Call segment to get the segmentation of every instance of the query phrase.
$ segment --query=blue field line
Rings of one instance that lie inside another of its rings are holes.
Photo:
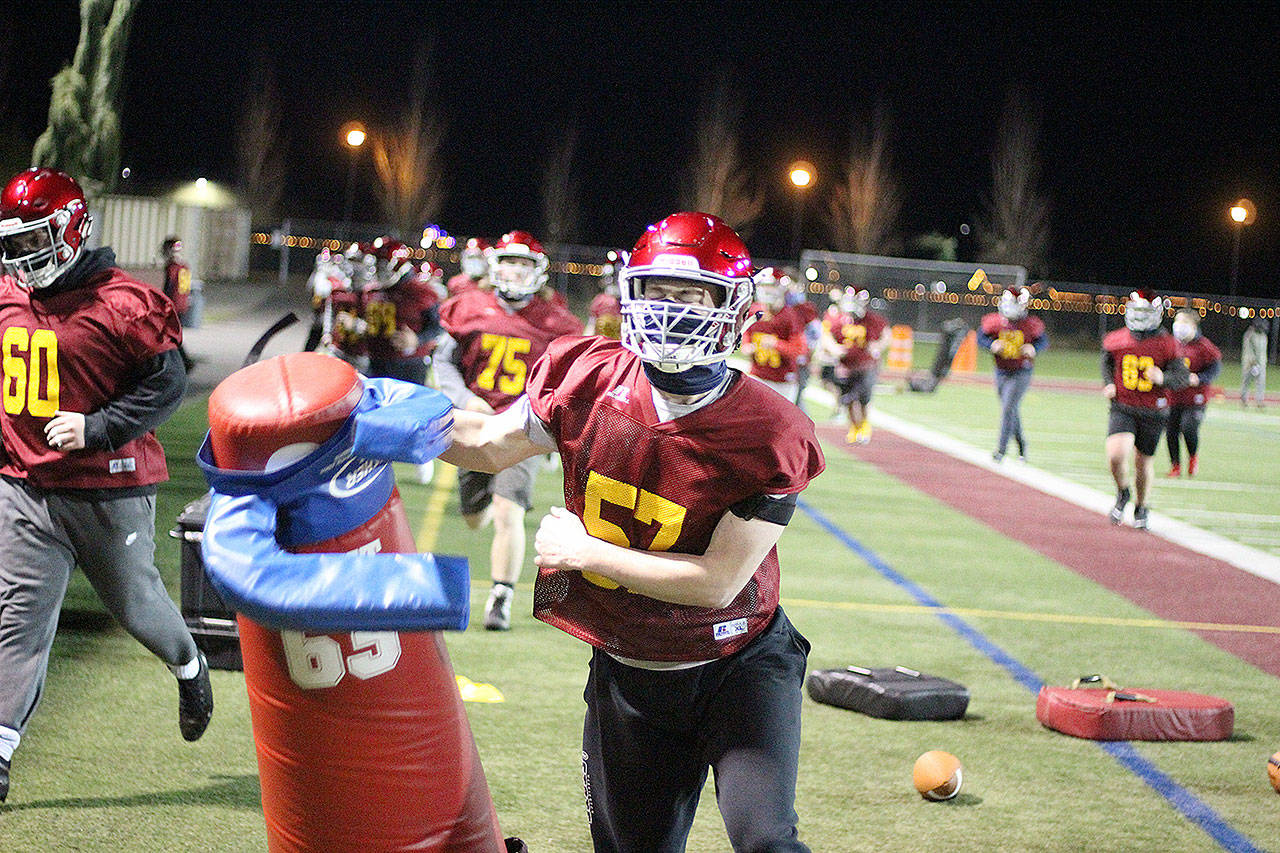
[[[945,605],[917,584],[895,570],[864,545],[844,531],[810,503],[802,499],[796,503],[800,509],[885,578],[903,589],[921,605],[939,609],[938,617],[979,651],[1011,674],[1015,680],[1035,695],[1045,683],[1033,672],[956,615],[945,610]],[[1223,848],[1234,853],[1265,853],[1245,836],[1231,826],[1209,806],[1179,784],[1138,753],[1128,741],[1103,741],[1096,744],[1162,796],[1180,813],[1203,830]]]

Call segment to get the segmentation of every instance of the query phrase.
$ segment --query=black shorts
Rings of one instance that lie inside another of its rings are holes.
[[[543,456],[533,456],[495,474],[458,469],[460,511],[465,515],[477,514],[489,506],[495,494],[507,499],[523,507],[526,512],[532,508],[532,491],[536,473],[543,460]]]
[[[865,406],[869,403],[879,371],[873,368],[863,371],[854,371],[847,376],[835,380],[839,391],[839,403],[848,404],[856,400],[860,405]]]
[[[1146,456],[1154,456],[1161,438],[1164,434],[1168,420],[1168,410],[1151,410],[1113,404],[1110,409],[1107,436],[1122,433],[1133,433],[1137,451]]]

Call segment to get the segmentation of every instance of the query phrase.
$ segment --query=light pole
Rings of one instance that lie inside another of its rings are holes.
[[[798,261],[801,247],[801,234],[806,193],[816,179],[816,170],[812,163],[802,160],[797,160],[791,164],[788,170],[788,178],[796,193],[793,216],[791,257]]]
[[[364,127],[360,122],[352,121],[343,126],[340,132],[344,142],[348,146],[350,154],[340,238],[344,242],[349,236],[353,204],[356,170],[359,152],[367,137],[367,133]]]
[[[1256,218],[1256,208],[1248,198],[1240,198],[1229,209],[1229,216],[1233,225],[1233,245],[1231,263],[1231,272],[1229,296],[1236,297],[1238,290],[1239,264],[1240,255],[1241,234],[1245,226],[1252,224]]]

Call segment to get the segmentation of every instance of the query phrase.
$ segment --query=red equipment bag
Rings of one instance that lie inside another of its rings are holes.
[[[1036,718],[1047,727],[1063,733],[1092,740],[1193,741],[1213,741],[1227,739],[1233,732],[1235,707],[1226,699],[1190,692],[1136,688],[1119,688],[1105,676],[1095,675],[1076,679],[1071,687],[1043,686],[1037,696]],[[1087,683],[1100,686],[1081,687]]]

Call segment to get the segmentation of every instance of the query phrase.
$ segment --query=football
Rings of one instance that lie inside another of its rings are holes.
[[[951,799],[959,793],[962,783],[962,764],[953,754],[940,750],[931,750],[921,755],[916,761],[913,768],[913,781],[916,789],[926,800],[939,801]],[[1280,768],[1272,767],[1271,771],[1274,780]]]
[[[1280,794],[1280,752],[1276,752],[1269,758],[1267,766],[1268,776],[1272,786]]]

